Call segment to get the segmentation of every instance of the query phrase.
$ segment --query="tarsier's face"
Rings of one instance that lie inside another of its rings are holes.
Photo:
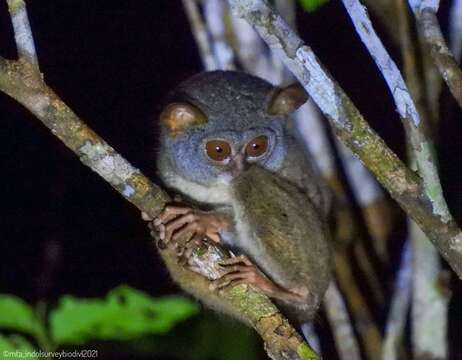
[[[231,177],[237,176],[248,168],[251,164],[259,164],[263,166],[270,159],[276,143],[275,135],[271,130],[256,129],[252,129],[241,133],[233,132],[225,132],[211,136],[207,136],[200,145],[209,164],[220,169]]]
[[[161,116],[163,147],[177,173],[186,179],[205,185],[212,185],[217,182],[229,182],[252,166],[259,166],[271,171],[276,171],[282,166],[287,150],[285,127],[286,116],[307,99],[304,93],[292,88],[281,89],[275,87],[263,80],[243,73],[218,71],[200,74],[188,80],[179,86],[175,95],[175,100],[164,109]]]
[[[168,138],[168,144],[170,159],[179,173],[189,179],[198,183],[211,185],[215,182],[228,182],[237,177],[252,166],[259,166],[269,170],[278,170],[282,164],[286,154],[286,144],[283,134],[284,130],[281,124],[268,124],[268,127],[258,127],[238,130],[232,129],[209,132],[207,127],[197,128],[185,134],[180,135],[175,138]]]

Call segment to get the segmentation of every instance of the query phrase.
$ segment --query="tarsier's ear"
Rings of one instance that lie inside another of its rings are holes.
[[[272,97],[270,101],[268,110],[271,115],[286,115],[296,110],[308,100],[308,95],[304,88],[298,83],[277,90]]]
[[[182,102],[177,102],[169,104],[165,107],[160,116],[160,120],[162,125],[169,130],[171,136],[173,137],[187,130],[192,127],[206,123],[207,123],[207,118],[201,110],[194,106],[190,104]]]

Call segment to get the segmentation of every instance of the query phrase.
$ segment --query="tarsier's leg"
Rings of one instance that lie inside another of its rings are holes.
[[[222,262],[221,265],[226,268],[226,270],[220,279],[214,281],[212,284],[213,289],[220,289],[229,286],[236,286],[242,284],[252,285],[260,290],[269,297],[291,303],[299,303],[304,305],[308,305],[313,302],[312,296],[307,289],[286,289],[276,284],[266,276],[252,263],[248,257],[242,255],[240,256],[232,257]]]

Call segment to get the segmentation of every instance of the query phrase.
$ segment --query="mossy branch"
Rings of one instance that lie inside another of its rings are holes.
[[[153,216],[157,215],[171,199],[166,192],[146,178],[140,171],[132,166],[108,144],[85,124],[45,83],[37,67],[23,58],[17,61],[11,61],[0,58],[0,90],[16,100],[30,111],[40,120],[71,150],[78,156],[83,163],[97,173],[124,197],[139,209]],[[265,342],[267,353],[274,359],[312,360],[319,359],[267,297],[250,287],[242,285],[232,288],[226,289],[220,296],[241,315],[244,320],[255,328]],[[203,275],[212,279],[216,276],[217,264],[226,257],[225,252],[213,245],[209,244],[194,253],[196,263],[203,271]],[[177,262],[177,256],[172,250],[166,249],[159,252],[166,263]],[[191,277],[197,277],[198,283],[205,281],[202,276],[192,273]]]

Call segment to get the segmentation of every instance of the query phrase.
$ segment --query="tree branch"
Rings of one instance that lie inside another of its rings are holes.
[[[437,67],[440,73],[460,107],[462,107],[462,72],[456,59],[448,47],[446,42],[442,34],[440,26],[436,15],[439,5],[439,1],[435,0],[408,0],[414,12],[419,26],[422,30],[423,36],[430,49],[430,52]]]
[[[434,210],[445,221],[453,221],[444,198],[438,173],[434,157],[431,151],[432,146],[425,137],[423,129],[424,126],[404,80],[398,68],[384,47],[381,41],[376,34],[371,22],[364,7],[360,4],[358,0],[342,0],[346,8],[361,39],[368,49],[386,81],[391,92],[399,114],[407,132],[408,138],[412,146],[412,150],[415,157],[418,169],[424,183],[424,188],[428,197],[434,205]]]
[[[199,49],[200,54],[203,64],[206,69],[213,70],[218,68],[217,59],[215,59],[208,37],[209,36],[205,25],[200,14],[196,0],[183,0],[183,4],[184,8],[189,20],[193,34]]]
[[[228,4],[221,0],[205,0],[204,5],[204,15],[211,37],[211,41],[213,51],[217,64],[217,69],[231,70],[235,68],[234,61],[234,54],[232,49],[226,41],[226,30],[225,15],[228,10]]]
[[[263,0],[229,0],[232,7],[237,15],[246,18],[248,22],[252,24],[268,44],[281,58],[302,84],[330,122],[337,136],[355,153],[406,212],[426,233],[460,278],[462,278],[462,232],[453,221],[440,217],[441,209],[427,196],[421,180],[399,160],[397,156],[387,147],[383,141],[370,127],[349,98],[328,72],[324,68],[310,48],[292,31],[278,14]]]
[[[64,144],[78,156],[82,162],[96,172],[123,196],[140,210],[155,217],[171,199],[161,188],[154,184],[131,165],[82,121],[44,82],[34,66],[25,61],[10,61],[0,58],[0,89],[23,105],[48,127]],[[314,360],[318,358],[267,297],[250,287],[244,285],[225,290],[220,296],[234,308],[248,323],[252,325],[265,341],[267,351],[273,359],[280,360],[287,359],[302,360],[307,359]],[[193,261],[202,271],[202,275],[214,280],[219,272],[218,263],[227,257],[221,249],[212,245],[206,245],[205,248],[197,249],[193,256]],[[167,249],[159,252],[166,263],[177,261],[175,253],[171,250]],[[200,275],[190,275],[202,279]]]
[[[412,256],[410,240],[406,240],[402,252],[400,265],[396,276],[395,285],[389,311],[387,318],[385,330],[385,338],[383,346],[383,360],[394,360],[399,358],[400,347],[402,347],[403,334],[405,329],[406,320],[410,305],[412,285]]]
[[[462,53],[462,0],[453,0],[451,8],[449,18],[449,38],[450,48],[456,60],[460,61]]]
[[[412,307],[411,328],[413,352],[416,358],[425,358],[429,356],[433,359],[446,359],[448,355],[447,333],[448,329],[448,308],[449,298],[445,292],[440,290],[439,282],[443,272],[440,257],[435,248],[429,243],[428,239],[413,221],[409,221],[409,237],[411,248],[406,243],[406,249],[412,252]],[[422,120],[421,132],[431,138],[429,119],[434,102],[433,97],[425,96],[424,87],[425,83],[417,67],[417,50],[412,42],[411,29],[409,23],[409,13],[405,0],[397,0],[396,3],[399,10],[399,27],[401,51],[403,55],[404,72],[409,84],[409,90],[416,103],[417,108]],[[411,144],[412,131],[407,138],[409,156],[411,163],[415,164],[417,159],[416,154]],[[432,161],[436,167],[437,161],[434,153],[432,150],[428,160]],[[434,120],[438,121],[438,112],[434,112]],[[429,336],[428,328],[432,329],[433,336]],[[434,86],[434,83],[427,83],[427,86]]]
[[[15,40],[19,57],[20,58],[24,59],[38,68],[38,61],[33,36],[31,30],[28,16],[25,2],[22,0],[7,0],[8,9],[10,14],[14,32]]]
[[[326,293],[324,301],[328,320],[332,329],[336,346],[338,349],[339,358],[342,360],[360,360],[361,358],[358,344],[356,340],[347,309],[341,293],[335,281],[332,281]]]

